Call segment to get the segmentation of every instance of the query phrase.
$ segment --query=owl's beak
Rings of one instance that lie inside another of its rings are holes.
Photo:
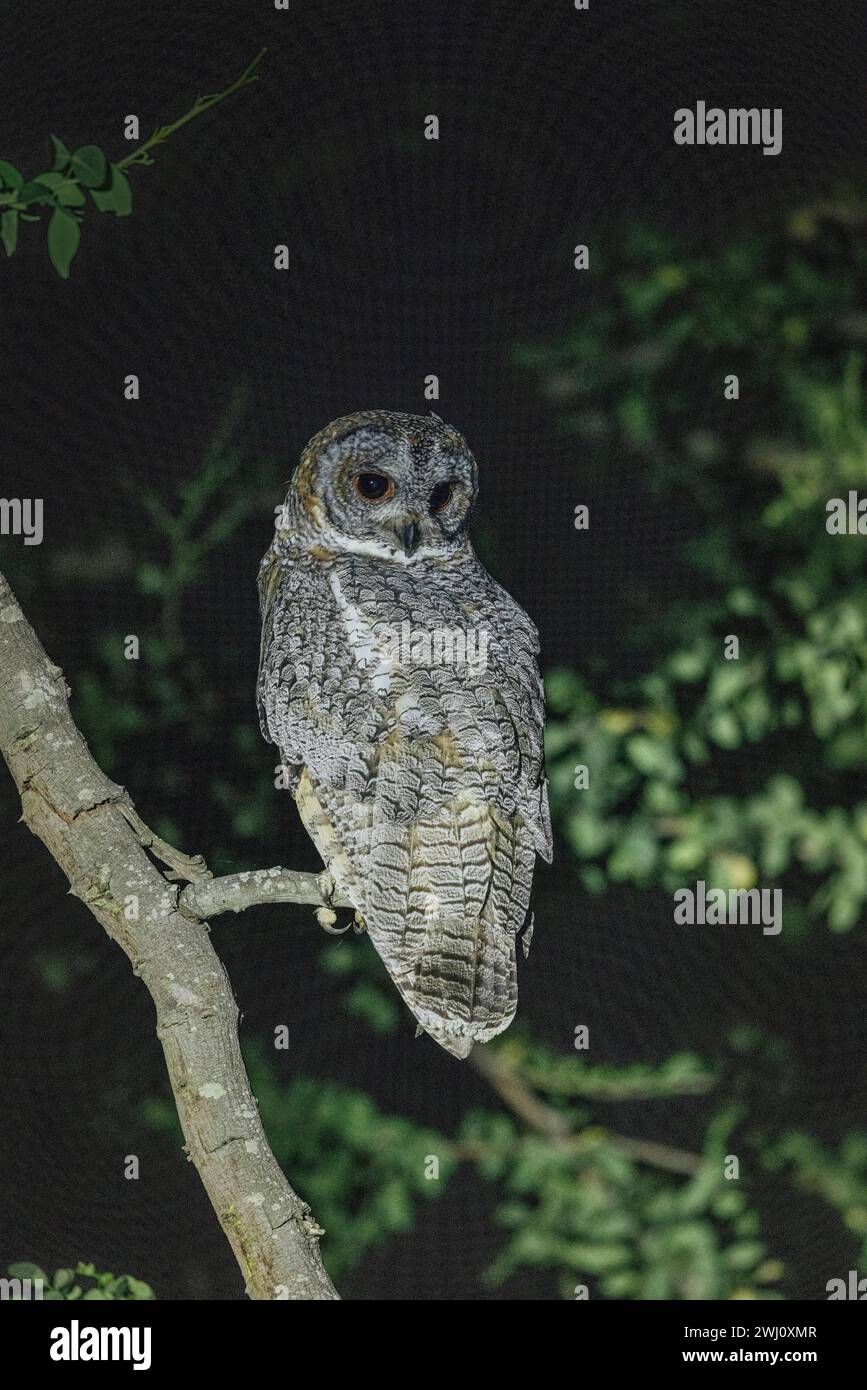
[[[416,520],[412,520],[399,529],[399,536],[403,550],[408,556],[414,553],[419,544],[421,534],[419,525]]]

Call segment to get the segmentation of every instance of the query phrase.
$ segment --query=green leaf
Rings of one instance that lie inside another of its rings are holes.
[[[74,1273],[72,1269],[68,1268],[60,1268],[55,1271],[52,1283],[54,1288],[58,1290],[63,1290],[73,1283],[74,1277]]]
[[[744,1241],[733,1244],[724,1252],[723,1259],[730,1268],[740,1271],[746,1271],[758,1264],[766,1252],[763,1243],[759,1241]]]
[[[9,188],[20,188],[24,181],[22,174],[11,164],[4,160],[0,160],[0,187]]]
[[[127,1281],[128,1297],[132,1299],[145,1301],[154,1300],[155,1296],[152,1287],[145,1282],[138,1279],[132,1276],[125,1276]]]
[[[86,201],[84,193],[76,180],[68,175],[54,171],[48,171],[37,176],[38,181],[53,191],[57,203],[63,206],[73,206],[78,207],[84,205]]]
[[[17,190],[16,197],[17,201],[24,204],[41,203],[53,204],[53,198],[50,190],[45,184],[32,180],[22,184]]]
[[[7,1266],[7,1274],[12,1278],[33,1280],[40,1279],[47,1285],[49,1281],[43,1269],[30,1262],[17,1262]]]
[[[94,145],[88,145],[76,149],[71,157],[71,167],[81,184],[88,188],[98,188],[106,182],[108,167],[106,156],[100,148]]]
[[[17,243],[19,214],[16,210],[10,209],[0,214],[0,239],[6,252],[7,256],[11,256],[15,251]]]
[[[51,142],[54,157],[53,160],[53,170],[58,171],[64,170],[71,163],[72,156],[70,152],[64,144],[57,136],[52,133],[49,138]]]
[[[92,1288],[83,1294],[83,1300],[106,1300],[109,1296],[100,1289],[96,1288]]]
[[[67,179],[57,187],[55,195],[59,204],[63,206],[74,207],[79,207],[84,205],[86,201],[84,194],[78,183]]]
[[[62,278],[68,279],[70,266],[79,246],[80,238],[80,230],[78,222],[71,214],[60,208],[56,208],[49,222],[47,235],[48,253],[52,264]]]
[[[102,212],[112,212],[119,217],[128,215],[132,212],[133,200],[132,186],[124,173],[112,164],[112,176],[110,188],[103,191],[91,190],[91,195],[96,206]]]
[[[734,716],[726,709],[712,715],[708,722],[708,731],[712,739],[723,748],[730,749],[738,747],[742,741],[738,723]]]

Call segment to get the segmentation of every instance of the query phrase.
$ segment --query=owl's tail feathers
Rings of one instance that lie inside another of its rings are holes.
[[[466,1059],[475,1042],[485,1042],[506,1029],[515,1015],[518,997],[514,934],[499,929],[482,917],[472,920],[464,918],[439,918],[428,923],[422,944],[410,968],[391,972],[398,989],[421,1027],[453,1056]]]
[[[374,805],[365,803],[366,817],[357,816],[358,799],[316,787],[304,768],[295,792],[299,813],[334,879],[362,916],[371,939],[401,995],[422,1028],[452,1055],[465,1059],[476,1041],[485,1042],[508,1027],[517,1009],[516,933],[527,916],[535,851],[528,835],[484,804],[471,801],[435,821],[417,821],[411,829],[377,817]],[[441,915],[429,912],[435,897]]]

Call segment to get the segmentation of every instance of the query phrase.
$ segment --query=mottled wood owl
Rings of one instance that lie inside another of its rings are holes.
[[[477,465],[463,437],[438,418],[371,410],[338,419],[309,441],[289,487],[258,575],[263,628],[257,697],[263,734],[279,748],[303,822],[337,885],[354,905],[389,973],[420,1026],[457,1058],[509,1026],[517,1006],[516,939],[528,946],[530,892],[536,854],[551,859],[551,832],[543,764],[543,693],[537,665],[538,637],[530,618],[478,562],[466,526],[477,491]]]

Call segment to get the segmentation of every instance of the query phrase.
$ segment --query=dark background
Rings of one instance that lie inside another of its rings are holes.
[[[285,480],[307,438],[330,419],[357,409],[435,410],[465,434],[481,465],[480,550],[540,627],[546,664],[580,665],[589,650],[630,671],[617,631],[621,592],[651,575],[677,589],[684,518],[674,510],[645,518],[616,456],[588,546],[576,547],[572,510],[582,498],[580,451],[553,429],[551,410],[508,356],[515,340],[552,335],[578,320],[600,282],[571,268],[575,242],[601,248],[622,220],[637,213],[685,231],[698,247],[766,223],[861,167],[864,129],[863,37],[859,4],[602,4],[577,13],[568,0],[476,0],[470,4],[294,1],[288,13],[264,3],[84,3],[68,8],[41,0],[0,18],[2,155],[31,173],[43,165],[47,132],[124,156],[123,116],[138,113],[143,131],[178,116],[199,92],[222,88],[266,44],[261,81],[171,138],[152,169],[132,170],[137,208],[129,220],[90,219],[68,284],[48,269],[42,235],[23,234],[15,260],[1,266],[2,495],[45,498],[45,543],[25,550],[28,616],[72,685],[83,638],[101,621],[69,592],[41,601],[40,579],[69,537],[98,545],[128,507],[121,471],[167,494],[194,469],[237,380],[247,379],[253,398],[243,435],[250,452],[280,459]],[[9,784],[2,783],[3,929],[0,1255],[66,1265],[79,1257],[150,1280],[161,1297],[241,1297],[239,1275],[193,1173],[161,1141],[134,1136],[143,1178],[124,1182],[121,1163],[131,1141],[115,1123],[119,1096],[162,1089],[162,1062],[145,993],[23,826]],[[821,937],[795,958],[760,941],[733,956],[722,937],[669,946],[669,917],[652,894],[583,900],[562,857],[540,875],[535,952],[523,974],[521,1011],[539,1035],[567,1047],[576,1022],[592,1022],[598,1056],[613,1061],[713,1046],[732,1018],[773,1022],[783,1009],[804,1050],[803,1085],[818,1128],[829,1111],[863,1116],[864,972],[853,942]],[[290,1066],[366,1087],[382,1106],[448,1131],[469,1103],[484,1103],[482,1082],[424,1041],[373,1040],[339,1010],[335,990],[312,966],[320,944],[301,912],[270,910],[215,924],[214,937],[250,1029],[267,1034],[285,1017],[296,1043]],[[476,1274],[497,1244],[488,1189],[464,1173],[444,1200],[423,1208],[416,1233],[379,1249],[341,1288],[350,1298],[480,1298]],[[253,718],[258,633],[254,572],[272,529],[268,509],[243,531],[185,629],[216,686],[224,663],[249,670],[250,708],[226,710],[226,722]],[[672,142],[672,112],[701,98],[721,105],[783,107],[783,153],[772,159],[756,148],[682,149]],[[775,1215],[775,1252],[810,1274],[788,1291],[808,1297],[819,1267],[845,1267],[806,1197]],[[32,964],[35,937],[83,961],[76,989],[59,1001],[37,987]],[[641,1111],[647,1137],[687,1143],[691,1107],[657,1104]],[[187,807],[183,847],[207,853],[217,831],[210,806]],[[313,868],[317,862],[286,801],[286,863]],[[148,820],[148,767],[130,765],[121,777]],[[516,1280],[498,1297],[551,1298],[551,1281]],[[122,400],[125,373],[140,375],[141,401]],[[273,247],[289,244],[290,271],[273,270]],[[439,142],[422,138],[426,114],[439,115]],[[423,380],[440,378],[439,404],[424,401]],[[152,756],[184,762],[190,751],[163,745]]]

